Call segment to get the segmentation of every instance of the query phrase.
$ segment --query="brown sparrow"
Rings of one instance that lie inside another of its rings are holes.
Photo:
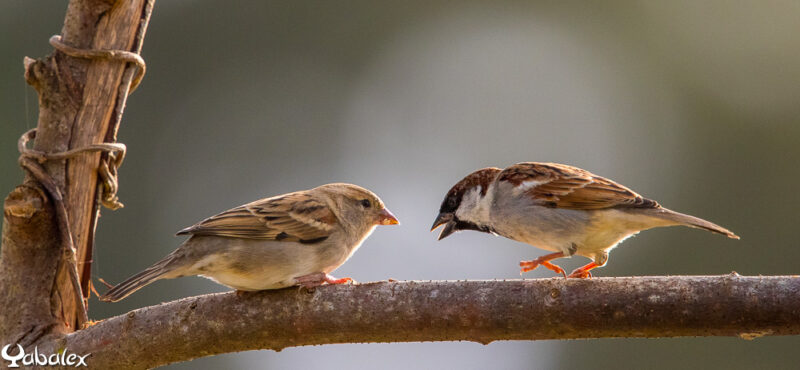
[[[351,282],[350,278],[335,279],[328,274],[346,262],[378,225],[391,225],[400,223],[384,206],[383,202],[371,191],[352,184],[334,183],[307,190],[290,193],[260,200],[237,207],[206,219],[177,233],[191,236],[182,245],[159,262],[119,284],[99,298],[103,301],[118,301],[153,281],[192,275],[200,275],[240,291],[252,291],[282,288],[297,285],[312,287],[325,283],[336,284]]]
[[[459,230],[474,230],[502,236],[553,252],[530,261],[520,261],[521,273],[533,270],[540,265],[567,276],[563,269],[549,261],[556,258],[569,257],[575,254],[590,258],[594,261],[573,271],[568,277],[586,278],[591,276],[590,269],[606,265],[609,251],[625,239],[643,230],[656,227],[680,225],[699,228],[739,239],[734,233],[711,222],[663,208],[655,201],[646,198],[615,182],[575,167],[553,163],[526,162],[517,164],[502,170],[498,168],[485,168],[471,173],[450,189],[445,198],[430,231],[445,225],[439,236],[440,240]]]

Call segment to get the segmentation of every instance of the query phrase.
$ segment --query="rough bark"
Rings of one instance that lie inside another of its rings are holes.
[[[4,215],[2,241],[2,250],[0,256],[0,301],[3,307],[0,311],[0,339],[5,340],[3,345],[13,342],[34,343],[43,333],[62,326],[52,312],[51,294],[61,254],[61,245],[56,227],[55,212],[44,190],[34,184],[26,184],[19,186],[11,192],[4,202]]]
[[[34,149],[45,153],[60,152],[115,139],[116,131],[132,76],[126,63],[112,60],[93,60],[68,56],[60,52],[39,60],[26,60],[25,80],[39,92],[39,119]],[[151,5],[146,0],[112,1],[89,0],[74,0],[69,3],[62,32],[62,43],[81,49],[110,49],[140,51]],[[94,231],[98,213],[97,198],[98,185],[97,170],[102,153],[86,153],[68,160],[51,160],[44,163],[46,171],[63,193],[76,252],[78,273],[83,295],[88,299]],[[65,326],[61,331],[70,331],[79,326],[78,305],[65,261],[57,266],[56,288],[51,291],[54,313]],[[30,266],[46,276],[45,266]],[[6,297],[10,302],[25,297]]]
[[[296,288],[250,293],[241,297],[231,292],[187,298],[138,310],[106,320],[86,329],[68,335],[57,345],[74,353],[91,353],[89,365],[107,369],[144,368],[226,352],[260,349],[280,350],[287,347],[320,344],[467,340],[486,344],[498,340],[522,340],[627,337],[731,336],[752,339],[766,335],[800,335],[800,278],[796,276],[772,277],[744,277],[728,275],[701,277],[653,277],[570,279],[563,278],[506,281],[406,282],[383,282],[355,285],[324,286],[311,291]]]
[[[0,303],[4,308],[0,314],[0,337],[6,344],[18,341],[29,344],[75,330],[80,324],[79,306],[69,273],[71,267],[65,259],[56,214],[66,215],[73,233],[78,259],[78,273],[84,296],[88,297],[88,287],[94,227],[97,216],[98,166],[102,153],[84,153],[67,160],[49,160],[43,163],[46,174],[64,197],[67,212],[57,213],[50,195],[30,174],[5,200],[0,269]],[[114,139],[135,67],[125,62],[71,57],[58,51],[40,60],[25,59],[25,79],[39,94],[39,117],[33,149],[45,153],[56,153]],[[140,50],[153,0],[104,1],[100,0],[71,0],[68,6],[61,39],[64,44],[80,49],[103,49]]]
[[[75,118],[70,138],[70,148],[79,148],[106,141],[111,132],[116,131],[117,117],[121,116],[131,79],[122,80],[127,65],[118,61],[98,59],[90,62],[86,73],[82,99],[83,103]],[[97,200],[98,182],[97,175],[101,153],[87,153],[69,161],[66,175],[68,182],[66,201],[75,244],[79,275],[84,296],[88,298],[93,244],[96,223],[99,210]],[[99,19],[95,37],[89,48],[103,50],[122,50],[139,52],[141,48],[141,39],[137,45],[133,44],[140,30],[145,30],[149,17],[142,18],[145,6],[145,0],[130,0],[118,2]]]

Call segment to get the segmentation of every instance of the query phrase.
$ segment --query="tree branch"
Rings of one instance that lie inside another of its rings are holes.
[[[121,117],[131,80],[130,75],[127,80],[123,80],[127,65],[116,60],[102,59],[92,59],[87,70],[82,100],[83,104],[76,115],[69,148],[78,148],[104,142],[111,132],[115,133]],[[101,153],[89,153],[71,160],[67,168],[67,177],[69,181],[66,197],[70,219],[75,241],[77,258],[79,262],[82,288],[87,299],[90,279],[93,241],[98,213],[97,192],[98,185],[97,178]],[[113,49],[140,51],[142,39],[137,40],[137,36],[143,33],[149,20],[149,14],[145,9],[148,3],[144,0],[117,1],[105,16],[101,17],[97,27],[97,34],[103,36],[94,38],[90,49],[106,50]]]
[[[569,279],[546,279],[503,281],[411,282],[383,282],[346,286],[326,286],[310,291],[295,288],[251,293],[241,297],[229,292],[187,298],[130,312],[68,335],[58,343],[58,348],[68,348],[71,353],[91,353],[89,366],[108,369],[149,367],[227,352],[261,349],[281,350],[286,347],[338,343],[439,341],[469,340],[485,344],[497,340],[520,340],[625,337],[733,336],[751,339],[765,335],[800,335],[800,279],[796,276],[770,277],[742,277],[735,274],[724,276]]]
[[[0,321],[0,336],[6,343],[33,328],[48,328],[43,335],[67,332],[77,329],[83,321],[82,301],[73,298],[81,294],[88,300],[94,234],[98,212],[98,170],[103,153],[91,152],[80,154],[68,160],[50,158],[42,164],[44,169],[37,178],[48,176],[49,194],[61,193],[66,207],[66,212],[54,212],[52,199],[43,198],[36,180],[28,174],[24,183],[7,198],[5,216],[0,264],[0,304],[7,309],[2,316],[26,318],[24,322],[14,320]],[[62,153],[115,139],[130,85],[138,68],[124,58],[85,56],[57,51],[50,56],[37,60],[25,59],[25,79],[39,94],[39,117],[33,149],[40,153]],[[65,50],[117,50],[138,52],[141,47],[154,0],[71,0],[68,6],[61,37],[57,43]],[[60,237],[74,240],[76,258],[61,258],[64,254],[57,249],[59,232],[49,235],[43,234],[59,229],[54,214],[62,221],[68,220],[71,233]],[[36,290],[28,290],[31,275],[52,279],[46,296],[40,297],[42,284],[35,284]],[[45,306],[32,311],[36,316],[20,308],[29,301],[46,302]],[[40,254],[54,260],[47,263],[36,260]],[[38,229],[28,227],[33,219],[39,220]]]

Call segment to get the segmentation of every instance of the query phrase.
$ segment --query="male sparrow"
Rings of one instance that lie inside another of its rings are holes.
[[[371,191],[352,184],[334,183],[307,190],[290,193],[260,200],[237,207],[206,219],[177,233],[181,235],[187,234],[191,237],[174,251],[159,262],[119,284],[99,298],[103,301],[119,301],[139,289],[157,280],[193,275],[200,275],[240,291],[252,291],[282,288],[297,285],[312,287],[325,283],[338,284],[350,282],[350,278],[335,279],[328,274],[346,262],[377,225],[391,225],[400,223],[384,206],[383,202]]]
[[[496,168],[485,168],[471,173],[450,189],[441,205],[439,213],[430,231],[445,225],[438,238],[440,240],[459,230],[474,230],[499,235],[553,252],[530,261],[520,261],[521,273],[533,270],[540,265],[567,276],[563,269],[549,261],[556,258],[569,257],[575,254],[590,258],[594,261],[573,271],[568,277],[586,278],[591,276],[590,269],[606,265],[609,251],[622,241],[640,231],[656,227],[681,225],[703,229],[738,239],[734,233],[711,222],[663,208],[655,201],[646,198],[615,182],[575,167],[554,163],[525,162],[513,165],[503,170]]]

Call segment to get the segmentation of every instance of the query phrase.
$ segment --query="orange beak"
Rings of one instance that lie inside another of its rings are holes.
[[[379,214],[376,223],[378,225],[395,225],[400,223],[397,219],[388,209],[384,208]]]

